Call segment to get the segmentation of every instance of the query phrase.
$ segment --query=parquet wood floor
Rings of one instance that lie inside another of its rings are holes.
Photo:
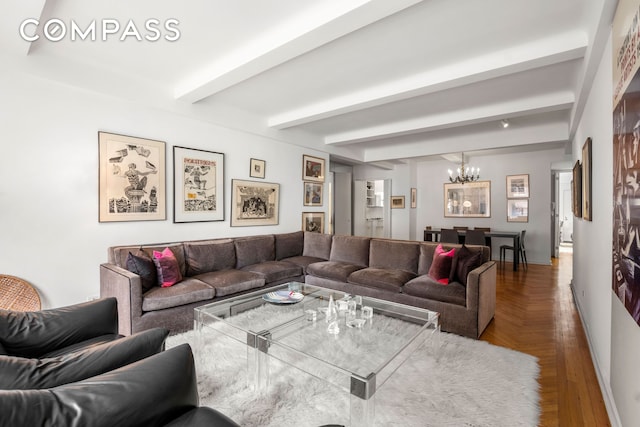
[[[577,308],[574,303],[570,285],[572,274],[572,253],[561,253],[560,258],[554,258],[550,266],[530,264],[527,270],[520,268],[518,272],[513,272],[510,263],[498,267],[497,282],[497,304],[495,317],[483,334],[480,339],[498,345],[533,355],[538,357],[541,370],[539,379],[541,399],[541,412],[540,427],[610,426],[609,420],[589,351],[588,345]]]

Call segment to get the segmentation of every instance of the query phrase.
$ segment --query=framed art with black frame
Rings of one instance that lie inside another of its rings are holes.
[[[174,146],[173,149],[174,165],[174,223],[217,221],[224,221],[224,154],[205,150]]]

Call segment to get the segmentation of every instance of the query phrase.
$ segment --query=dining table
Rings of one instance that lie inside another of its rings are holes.
[[[521,231],[485,231],[485,236],[491,238],[508,238],[513,240],[513,271],[517,271],[519,266],[520,244],[520,239]],[[431,241],[430,236],[433,236],[434,240],[432,241],[439,241],[441,229],[432,229],[424,229],[424,241]],[[461,243],[463,243],[466,230],[457,230],[459,235],[461,238]]]

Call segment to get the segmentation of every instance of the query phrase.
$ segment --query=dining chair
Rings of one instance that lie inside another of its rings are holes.
[[[459,235],[458,230],[452,229],[441,229],[440,240],[440,242],[445,243],[459,243]]]
[[[428,232],[431,230],[432,230],[432,226],[425,226],[424,241],[433,241],[433,234]]]
[[[488,246],[490,249],[492,246],[492,240],[490,236],[486,235],[485,236],[485,246]],[[474,230],[481,230],[485,232],[485,233],[489,233],[491,230],[491,228],[489,227],[474,227]]]
[[[524,241],[525,239],[526,230],[522,230],[520,237],[520,242],[518,250],[517,257],[519,255],[521,262],[526,270],[528,266]],[[500,264],[502,265],[506,257],[506,250],[515,250],[514,246],[508,245],[500,245]]]
[[[453,229],[456,230],[460,230],[464,231],[468,230],[468,227],[466,226],[454,226]]]
[[[471,230],[467,230],[465,234],[465,244],[474,245],[479,245],[486,246],[486,236],[485,231],[476,229]]]

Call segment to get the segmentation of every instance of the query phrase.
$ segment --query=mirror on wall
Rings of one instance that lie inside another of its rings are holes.
[[[381,180],[372,179],[370,180],[354,180],[353,203],[353,213],[354,235],[359,236],[387,238],[391,238],[390,219],[390,208],[388,200],[391,188],[391,180],[387,179]]]

